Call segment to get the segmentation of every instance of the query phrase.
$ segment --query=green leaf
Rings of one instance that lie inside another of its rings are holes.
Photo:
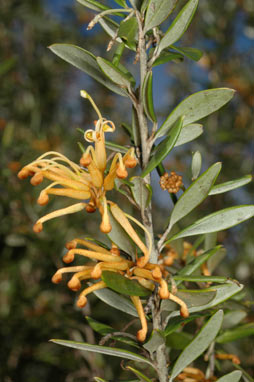
[[[111,38],[115,38],[116,35],[119,27],[119,24],[113,20],[107,17],[104,17],[99,19],[99,23],[103,29]],[[117,37],[115,42],[122,43],[121,39]]]
[[[117,34],[122,40],[125,43],[132,49],[136,49],[137,40],[138,26],[136,17],[130,17],[132,18],[122,20],[120,24],[119,29]]]
[[[211,288],[205,288],[207,289],[199,290],[179,290],[175,295],[185,302],[190,312],[192,308],[195,308],[195,311],[200,311],[204,309],[203,306],[208,304],[214,300],[216,296],[217,292],[215,289]],[[170,300],[163,300],[162,302],[161,309],[167,311],[175,311],[179,308],[177,308],[177,304]]]
[[[54,339],[53,339],[49,341],[60,345],[69,347],[83,351],[87,351],[99,353],[127,359],[139,362],[147,363],[148,364],[154,368],[154,367],[153,363],[146,358],[144,357],[129,351],[121,349],[103,346],[93,345],[86,343],[79,342],[66,340]]]
[[[161,40],[159,44],[159,52],[178,41],[187,29],[193,17],[196,10],[198,4],[198,0],[189,0],[188,2],[182,9],[175,19],[166,32],[164,36]]]
[[[206,198],[218,175],[221,169],[221,163],[219,162],[213,165],[207,170],[197,179],[193,182],[181,196],[175,205],[171,215],[170,222],[171,227],[180,220],[192,211],[196,207]]]
[[[110,306],[111,306],[125,313],[138,318],[138,314],[133,304],[128,300],[124,297],[118,294],[107,288],[92,292],[98,297],[98,298]]]
[[[102,279],[106,284],[109,288],[121,294],[132,296],[147,296],[151,294],[151,290],[146,289],[135,280],[131,280],[125,277],[118,273],[110,271],[103,271],[102,274]]]
[[[191,141],[195,139],[200,136],[203,132],[203,126],[199,124],[189,124],[191,125],[184,126],[181,131],[179,136],[176,142],[175,147],[182,145]]]
[[[151,380],[138,370],[133,368],[133,367],[128,366],[125,368],[131,371],[138,377],[140,381],[145,382],[152,382]]]
[[[94,380],[97,382],[109,382],[107,381],[106,380],[99,377],[94,377]]]
[[[246,337],[253,336],[254,334],[254,323],[250,323],[235,328],[231,330],[228,330],[221,334],[216,340],[216,342],[221,343],[225,343],[230,342]]]
[[[153,78],[152,71],[151,71],[147,73],[144,80],[142,88],[142,95],[144,106],[145,112],[147,116],[152,122],[156,122],[157,120],[154,110],[153,99],[153,88],[152,84]]]
[[[183,123],[184,126],[188,125],[201,119],[205,117],[219,109],[232,99],[235,92],[233,89],[225,88],[214,89],[204,90],[193,94],[185,99],[172,111],[158,131],[157,130],[156,136],[157,138],[166,135],[179,116],[185,115],[185,119]]]
[[[105,141],[105,144],[106,148],[110,149],[111,150],[116,152],[120,152],[124,154],[129,150],[125,147],[118,144],[114,143],[110,141]]]
[[[86,319],[90,327],[96,332],[104,336],[115,331],[112,327],[103,323],[101,323],[88,316],[86,316]]]
[[[162,161],[169,153],[173,148],[182,128],[184,117],[179,117],[175,123],[170,133],[155,149],[155,153],[144,170],[141,175],[141,177],[144,177],[152,171],[155,167],[159,165]]]
[[[243,310],[231,310],[224,315],[224,321],[223,319],[222,330],[229,329],[238,325],[247,315],[247,313]]]
[[[182,332],[176,332],[172,333],[166,337],[166,343],[167,347],[168,347],[179,350],[183,350],[191,341],[193,337],[190,333]]]
[[[131,87],[131,83],[129,78],[128,75],[120,70],[119,67],[114,66],[111,62],[103,58],[99,57],[97,57],[97,62],[99,66],[106,76],[119,86],[125,88],[129,88]]]
[[[207,216],[197,221],[193,224],[189,226],[170,238],[165,244],[170,242],[179,238],[191,236],[201,234],[212,232],[216,232],[224,230],[230,228],[243,222],[249,219],[254,216],[254,205],[245,205],[239,206],[231,207],[218,211]]]
[[[202,157],[200,152],[198,151],[197,151],[193,153],[192,160],[191,168],[192,170],[192,180],[196,180],[198,177],[200,173],[202,165]]]
[[[177,0],[150,0],[148,6],[146,13],[145,22],[145,31],[147,31],[161,24],[169,15],[173,10],[177,2]]]
[[[210,272],[213,273],[213,272],[225,257],[226,255],[226,250],[225,248],[221,248],[213,257],[209,258],[207,262],[207,266]]]
[[[187,366],[202,354],[208,347],[216,337],[220,329],[223,319],[223,311],[219,310],[214,314],[202,328],[201,330],[195,337],[187,347],[185,348],[176,361],[173,368],[170,380],[171,381]]]
[[[218,252],[221,248],[221,246],[219,245],[214,248],[208,250],[201,255],[196,258],[194,258],[194,260],[179,271],[178,276],[188,276],[195,272],[196,270],[200,268],[203,263],[207,261]],[[181,284],[179,283],[181,282],[176,282],[177,285]]]
[[[110,240],[111,241],[115,244],[121,249],[127,253],[131,256],[133,260],[135,260],[136,252],[136,247],[134,243],[127,234],[121,226],[116,220],[110,211],[108,211],[109,216],[111,225],[112,227],[111,231],[107,234]]]
[[[183,60],[183,56],[181,54],[172,52],[161,52],[160,56],[155,60],[152,66],[154,67],[159,65],[164,64],[171,61],[176,61]]]
[[[116,3],[125,8],[127,5],[126,6],[126,1],[124,0],[114,0]]]
[[[217,380],[217,382],[238,382],[240,379],[242,375],[242,372],[240,371],[234,371],[232,372],[227,374]]]
[[[132,128],[134,143],[136,147],[140,145],[141,141],[140,137],[139,124],[137,113],[134,107],[132,107]]]
[[[244,176],[244,177],[230,181],[213,186],[209,193],[209,195],[213,195],[222,193],[230,191],[238,188],[251,182],[252,181],[252,177],[253,176],[249,175]]]
[[[204,283],[210,282],[223,283],[227,282],[228,278],[227,277],[219,276],[185,276],[177,275],[172,277],[175,279],[173,280],[177,281],[181,281],[198,282],[206,282]]]
[[[149,339],[143,346],[150,354],[151,358],[152,357],[154,352],[158,349],[158,347],[165,343],[165,340],[162,334],[157,330],[153,330]]]
[[[131,189],[132,194],[135,201],[138,205],[140,207],[141,211],[144,211],[151,199],[152,193],[151,189],[148,186],[144,179],[140,177],[132,177],[130,180],[133,185]]]
[[[117,86],[104,76],[99,67],[97,63],[94,55],[80,47],[74,45],[68,44],[54,44],[49,47],[49,49],[64,60],[83,71],[91,77],[112,91],[123,96],[127,96],[126,92],[122,89]]]
[[[254,380],[240,365],[236,365],[235,363],[234,367],[242,372],[244,382],[254,382]]]
[[[110,9],[109,7],[105,5],[98,1],[92,0],[77,0],[80,4],[90,9],[97,11],[102,11]]]
[[[190,308],[189,311],[191,313],[199,312],[200,311],[204,311],[205,309],[209,309],[222,303],[241,291],[243,289],[243,285],[240,284],[240,285],[235,282],[228,282],[228,283],[220,285],[214,285],[211,289],[217,292],[215,298],[210,302],[204,305],[199,306]],[[175,311],[170,314],[170,317],[174,317],[180,315],[179,311]]]
[[[198,49],[189,47],[181,48],[173,46],[170,46],[170,48],[185,56],[190,59],[194,61],[199,61],[203,54],[203,52]]]
[[[187,318],[178,317],[174,317],[169,320],[169,324],[166,327],[163,333],[163,334],[165,337],[171,334],[177,330],[181,328],[188,323],[198,318],[204,317],[204,314],[193,314],[195,315],[191,315]]]

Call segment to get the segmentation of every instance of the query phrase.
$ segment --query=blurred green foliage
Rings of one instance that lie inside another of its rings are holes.
[[[33,191],[27,182],[19,182],[15,174],[25,163],[46,151],[53,150],[62,152],[77,161],[80,153],[76,142],[81,138],[75,127],[87,128],[94,118],[78,96],[81,86],[96,94],[96,101],[118,123],[126,111],[125,104],[118,105],[114,96],[108,93],[77,70],[56,57],[46,47],[55,42],[71,42],[97,52],[105,49],[107,38],[97,30],[89,37],[82,31],[92,16],[82,8],[70,2],[64,4],[65,13],[59,16],[41,0],[28,0],[24,2],[2,0],[0,6],[0,75],[1,79],[0,98],[1,170],[0,189],[1,197],[0,218],[1,261],[0,276],[0,318],[1,322],[0,379],[4,382],[31,382],[41,380],[90,381],[93,375],[102,376],[124,375],[116,361],[91,354],[83,354],[48,343],[50,337],[80,340],[96,343],[93,332],[86,323],[84,314],[74,308],[73,294],[64,286],[51,285],[51,277],[61,262],[65,242],[84,233],[91,233],[98,229],[95,221],[89,221],[89,227],[82,214],[51,222],[38,238],[32,231],[32,223],[43,213],[35,203],[39,190]],[[206,132],[191,149],[200,150],[206,164],[218,159],[224,163],[220,182],[253,172],[253,139],[254,131],[252,110],[254,105],[253,51],[254,27],[253,2],[246,0],[207,0],[202,2],[190,30],[183,39],[183,46],[193,46],[206,52],[198,64],[185,61],[181,65],[167,64],[163,66],[164,75],[170,75],[170,84],[163,90],[173,106],[184,96],[203,87],[229,86],[237,90],[237,97],[227,108],[211,117],[205,123]],[[253,230],[253,221],[221,236],[229,251],[229,256],[220,269],[220,274],[236,277],[246,285],[246,300],[253,300],[253,280],[254,251]],[[107,315],[111,322],[105,322],[104,313],[105,306],[95,298],[90,298],[90,305],[84,309],[87,316],[92,309],[93,317],[119,329],[125,324],[126,316],[107,307]],[[254,373],[253,341],[247,338],[228,345],[228,351],[240,356],[243,366],[250,374]],[[253,202],[253,184],[240,191],[231,192],[230,197],[221,196],[216,199],[216,209],[232,204],[232,200],[237,204]],[[177,168],[181,172],[189,171],[190,148],[167,161],[169,169]],[[62,201],[51,201],[50,210],[63,206]],[[201,207],[212,211],[212,200]],[[168,113],[162,101],[161,117]],[[117,138],[120,143],[124,143],[124,135],[119,134]],[[253,322],[254,314],[252,309],[252,315],[248,316],[248,322]]]

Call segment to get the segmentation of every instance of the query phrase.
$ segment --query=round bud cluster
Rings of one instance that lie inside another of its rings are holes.
[[[160,179],[160,185],[163,190],[166,190],[170,193],[177,193],[180,189],[183,184],[182,180],[182,176],[178,175],[174,172],[172,171],[170,176],[168,173],[165,173]]]

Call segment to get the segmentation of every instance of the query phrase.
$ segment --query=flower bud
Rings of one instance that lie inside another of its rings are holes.
[[[71,263],[74,259],[74,255],[71,251],[71,250],[69,251],[64,255],[63,260],[65,263]]]
[[[41,184],[43,180],[43,176],[42,172],[38,172],[34,174],[30,181],[30,183],[34,186],[36,186],[40,184],[40,182]]]
[[[47,191],[42,191],[39,196],[37,200],[37,203],[42,206],[47,204],[49,202],[49,198],[47,193],[45,192]]]
[[[38,223],[35,223],[33,227],[33,231],[36,233],[40,233],[43,229],[43,226],[41,222],[36,222]]]
[[[81,288],[81,284],[79,278],[74,275],[68,283],[67,285],[69,289],[74,290],[72,291],[77,291]]]
[[[60,283],[62,280],[62,275],[61,273],[57,271],[52,277],[51,281],[56,284]]]
[[[78,299],[77,303],[75,304],[80,308],[86,307],[85,306],[87,303],[87,298],[84,296],[80,296]]]

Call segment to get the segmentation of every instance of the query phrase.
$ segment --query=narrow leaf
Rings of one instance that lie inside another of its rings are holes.
[[[126,298],[107,288],[92,292],[98,297],[98,298],[110,306],[111,306],[125,313],[138,318],[138,314],[133,304]]]
[[[109,333],[113,333],[114,331],[114,329],[110,326],[95,320],[92,318],[88,316],[86,316],[86,319],[90,327],[96,332],[104,336],[105,335],[106,335]]]
[[[231,330],[228,330],[221,334],[216,340],[216,342],[221,343],[225,343],[230,342],[246,337],[253,336],[254,334],[254,323],[248,323],[250,324],[243,325],[235,328]]]
[[[198,4],[198,0],[189,0],[189,1],[183,8],[177,16],[161,40],[159,44],[159,51],[160,51],[173,44],[180,39],[183,34],[187,29],[193,17],[196,10]]]
[[[157,330],[153,330],[153,331],[149,339],[143,346],[147,351],[149,351],[151,357],[152,357],[154,352],[158,349],[158,347],[165,343],[165,340],[162,334]]]
[[[142,95],[144,106],[145,112],[147,116],[152,122],[156,122],[157,121],[156,116],[154,111],[153,100],[153,88],[152,84],[153,78],[152,71],[151,71],[146,74],[142,88]]]
[[[132,296],[147,296],[151,294],[151,290],[146,289],[135,280],[131,280],[125,277],[118,273],[110,271],[103,271],[102,274],[102,279],[106,284],[109,288],[121,294]]]
[[[188,125],[201,119],[205,117],[219,109],[232,99],[235,92],[234,90],[227,88],[220,88],[214,89],[204,90],[193,94],[185,99],[172,111],[156,134],[156,138],[166,135],[171,128],[174,123],[180,115],[185,115],[185,119],[183,123],[184,126]]]
[[[110,221],[112,228],[110,232],[108,234],[109,239],[121,249],[131,256],[134,261],[136,254],[136,247],[134,243],[121,226],[116,220],[109,210],[108,212],[110,219]]]
[[[180,60],[181,61],[183,60],[183,56],[181,54],[173,52],[167,52],[163,51],[165,52],[161,52],[160,56],[155,60],[152,66],[154,67],[159,65],[164,64],[171,61],[176,61],[176,62]]]
[[[106,380],[99,377],[94,377],[94,381],[99,382],[109,382],[107,381]]]
[[[98,1],[92,0],[77,0],[80,4],[90,9],[97,11],[103,11],[111,8],[105,5]]]
[[[145,31],[147,31],[151,29],[156,26],[160,25],[169,15],[173,10],[177,2],[177,0],[150,0],[148,6],[146,13],[145,22]]]
[[[199,124],[189,124],[191,125],[184,126],[181,131],[179,136],[176,142],[175,147],[182,145],[191,141],[195,139],[200,136],[203,132],[203,126]]]
[[[97,62],[99,66],[106,76],[118,85],[125,88],[130,88],[131,84],[129,77],[117,67],[115,66],[109,61],[100,57],[97,57]]]
[[[147,184],[142,177],[132,177],[130,180],[133,185],[131,189],[132,194],[135,201],[138,205],[140,207],[141,211],[144,211],[148,204],[151,199],[151,189],[147,187]]]
[[[251,182],[252,181],[252,177],[251,175],[247,175],[243,177],[235,180],[230,181],[213,186],[209,193],[209,195],[213,195],[223,193],[236,189],[245,185]]]
[[[152,382],[151,380],[138,370],[133,368],[133,367],[128,366],[125,368],[131,371],[138,377],[140,381],[145,382]]]
[[[129,150],[125,147],[110,141],[105,141],[105,144],[106,148],[110,149],[111,150],[116,152],[120,152],[124,154]]]
[[[173,148],[177,140],[183,125],[184,116],[177,119],[177,120],[169,135],[156,147],[155,152],[155,153],[144,170],[141,175],[141,177],[144,177],[152,171],[155,167],[159,165],[162,161],[170,152]]]
[[[239,206],[231,207],[218,211],[207,216],[197,221],[193,224],[178,233],[169,239],[165,244],[170,242],[179,238],[191,236],[201,234],[221,231],[230,228],[243,222],[249,219],[254,216],[254,205],[245,205]]]
[[[220,329],[222,323],[223,317],[223,312],[224,311],[220,310],[214,314],[203,327],[199,333],[195,337],[191,342],[183,351],[178,358],[173,368],[172,373],[170,380],[171,381],[187,366],[202,354],[208,347],[217,335]]]
[[[219,276],[187,276],[175,275],[177,276],[173,276],[174,280],[176,281],[180,281],[199,282],[203,282],[208,283],[206,282],[219,283],[225,283],[228,279],[227,277]]]
[[[215,299],[217,292],[214,288],[205,288],[207,289],[199,290],[179,290],[176,294],[177,298],[178,297],[185,302],[190,312],[192,310],[191,309],[195,308],[195,311],[200,311],[204,309],[203,307],[208,304],[212,302]],[[162,305],[162,310],[169,311],[176,311],[177,307],[175,303],[170,300],[163,300]]]
[[[202,157],[200,152],[198,151],[197,151],[193,153],[192,160],[191,168],[192,172],[192,180],[196,180],[198,177],[200,173],[202,165]]]
[[[170,48],[185,56],[190,59],[195,61],[199,61],[203,54],[203,52],[198,49],[189,47],[181,48],[173,46],[170,46]]]
[[[243,285],[239,284],[235,282],[228,282],[228,283],[220,285],[213,285],[212,289],[217,292],[215,298],[207,304],[190,308],[189,311],[190,313],[194,313],[206,310],[218,305],[222,303],[241,291],[243,289]],[[180,315],[179,311],[173,311],[170,315],[170,317],[175,317]]]
[[[136,49],[137,39],[138,25],[136,17],[130,17],[132,18],[122,20],[119,27],[117,36],[121,38],[123,42],[127,44],[131,49]]]
[[[191,315],[187,318],[177,317],[170,319],[169,323],[166,327],[163,333],[165,337],[171,334],[177,330],[181,328],[188,323],[198,318],[203,317],[204,317],[204,314],[193,314],[195,315]]]
[[[181,196],[175,205],[171,215],[170,222],[171,227],[177,222],[188,214],[196,207],[206,198],[208,194],[210,189],[214,183],[221,169],[221,163],[219,162],[213,165],[206,171],[195,181],[193,182]]]
[[[49,341],[60,345],[69,347],[83,351],[87,351],[99,353],[127,359],[134,360],[133,361],[146,363],[153,367],[154,369],[154,367],[153,363],[146,358],[144,357],[129,351],[121,349],[103,346],[93,345],[86,343],[79,342],[66,340],[54,339],[53,339]]]
[[[243,310],[231,310],[225,314],[222,326],[222,329],[229,329],[238,325],[247,315],[247,313]]]
[[[243,372],[235,370],[237,371],[234,371],[225,375],[217,380],[217,382],[238,382],[240,379],[242,375],[242,373]]]
[[[99,67],[96,61],[96,57],[92,54],[84,49],[74,45],[68,44],[54,44],[49,47],[49,49],[64,60],[81,70],[112,91],[123,96],[127,96],[126,92],[122,89],[117,86],[110,80],[104,76]]]

